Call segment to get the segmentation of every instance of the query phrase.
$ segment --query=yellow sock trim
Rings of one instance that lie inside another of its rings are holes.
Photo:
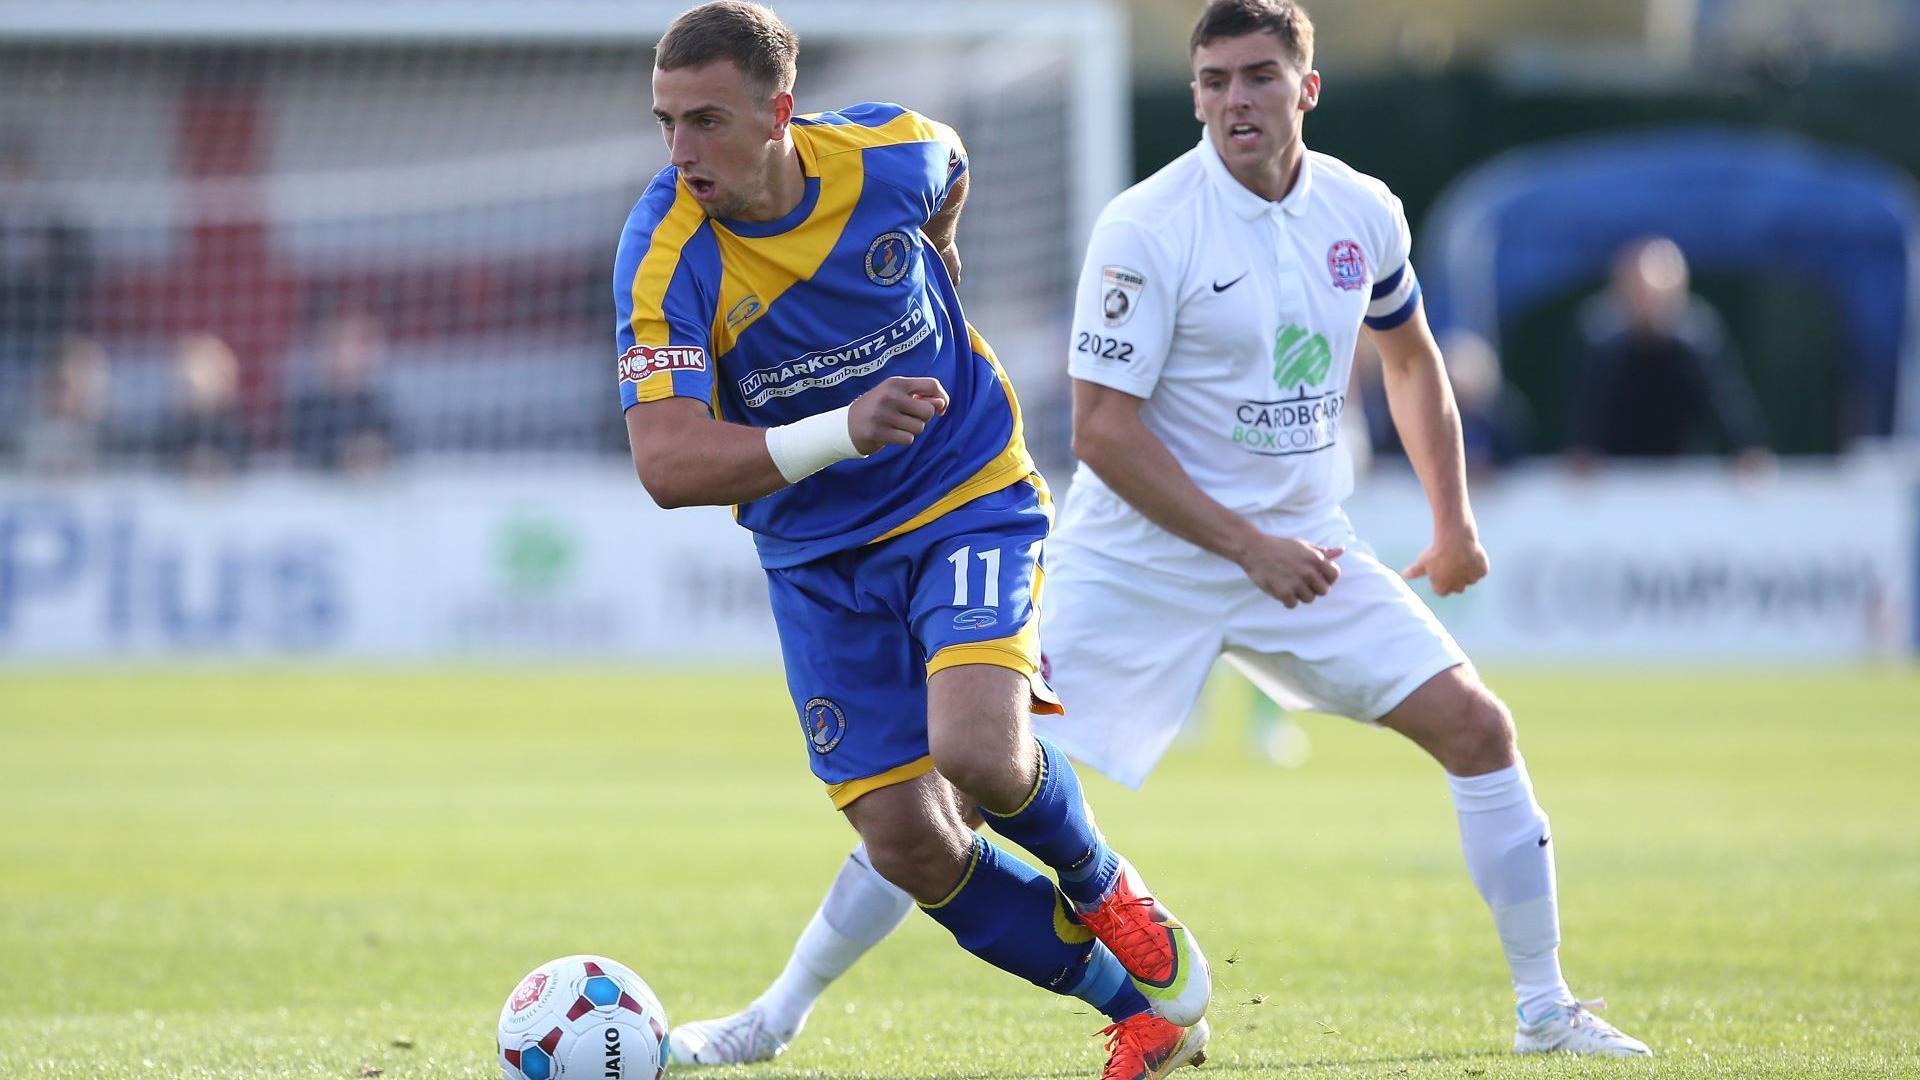
[[[1047,774],[1046,756],[1043,750],[1039,755],[1036,778],[1027,796],[1019,806],[1004,814],[996,813],[981,806],[982,812],[989,816],[1004,819],[1016,816],[1029,808],[1037,796],[1045,782]]]
[[[936,903],[918,905],[924,910],[933,910],[943,907],[953,901],[969,882],[972,874],[979,861],[981,840],[976,838],[971,849],[968,864],[958,884],[944,897]]]

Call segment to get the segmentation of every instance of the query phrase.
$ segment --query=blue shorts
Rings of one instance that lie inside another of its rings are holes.
[[[1050,526],[1051,502],[1042,480],[1035,476],[978,498],[902,535],[787,568],[766,571],[790,691],[814,771],[838,809],[875,789],[917,778],[932,769],[927,730],[927,679],[932,673],[960,664],[987,664],[1010,668],[1030,678],[1036,711],[1057,711],[1057,701],[1040,676],[1037,605],[1043,576],[1041,551]]]

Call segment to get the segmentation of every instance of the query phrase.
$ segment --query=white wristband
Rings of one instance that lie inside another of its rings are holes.
[[[789,483],[795,483],[837,462],[863,456],[856,448],[851,435],[849,421],[850,405],[804,418],[793,423],[766,429],[765,437],[767,449],[777,469]]]

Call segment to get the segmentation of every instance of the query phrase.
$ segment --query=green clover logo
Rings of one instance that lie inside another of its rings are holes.
[[[1273,377],[1277,386],[1282,390],[1298,387],[1318,386],[1328,375],[1332,366],[1331,348],[1324,336],[1290,324],[1276,334],[1273,355],[1274,360]]]

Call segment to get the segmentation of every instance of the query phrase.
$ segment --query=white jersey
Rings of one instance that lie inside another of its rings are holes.
[[[1360,326],[1390,329],[1413,315],[1420,293],[1409,260],[1410,236],[1400,202],[1383,184],[1324,154],[1308,152],[1294,188],[1278,203],[1260,197],[1232,178],[1209,139],[1110,202],[1094,228],[1078,289],[1069,375],[1146,399],[1140,416],[1202,490],[1229,508],[1277,527],[1323,521],[1353,489],[1351,460],[1335,447]],[[1117,518],[1136,514],[1083,464],[1076,473],[1068,516],[1077,530],[1138,524],[1078,519],[1109,506]]]
[[[1343,548],[1340,579],[1324,597],[1290,610],[1258,588],[1235,563],[1160,529],[1081,466],[1048,545],[1047,602],[1040,607],[1048,677],[1068,712],[1034,717],[1035,727],[1080,761],[1125,784],[1138,787],[1173,740],[1216,660],[1224,655],[1280,705],[1376,721],[1439,672],[1465,662],[1465,655],[1397,573],[1375,559],[1338,506],[1353,488],[1350,458],[1336,443],[1361,324],[1388,330],[1412,317],[1420,296],[1408,258],[1410,238],[1400,203],[1384,185],[1325,155],[1308,153],[1296,185],[1279,203],[1260,198],[1230,176],[1209,141],[1110,202],[1095,228],[1079,288],[1070,375],[1143,398],[1142,419],[1204,491],[1267,533]]]

